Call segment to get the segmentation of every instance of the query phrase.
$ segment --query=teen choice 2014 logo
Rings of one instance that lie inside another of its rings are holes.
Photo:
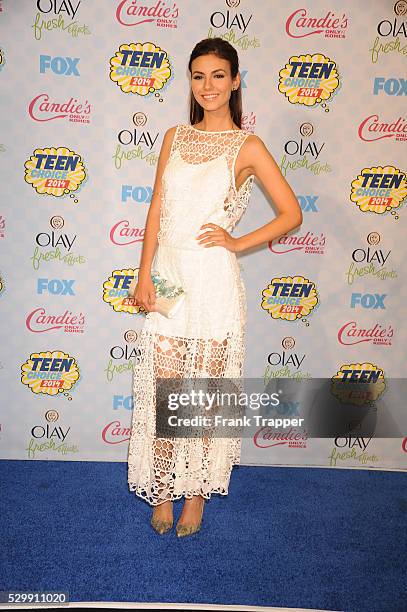
[[[67,394],[77,382],[80,376],[78,365],[74,357],[62,351],[45,351],[47,352],[32,353],[29,358],[21,367],[21,382],[29,387],[34,394],[45,394],[53,396],[63,393]]]
[[[134,300],[129,294],[130,283],[133,279],[138,280],[138,275],[139,269],[131,268],[125,268],[127,269],[114,270],[108,280],[103,283],[103,301],[110,304],[115,312],[126,312],[132,314],[134,313],[145,312],[143,308],[135,305]]]
[[[350,200],[355,203],[362,212],[381,214],[389,213],[397,217],[397,210],[407,202],[407,186],[406,173],[402,171],[394,166],[389,165],[382,167],[380,166],[363,169],[356,179],[352,180]]]
[[[315,284],[314,282],[302,276],[273,278],[266,288],[262,291],[263,299],[261,303],[261,307],[268,312],[273,319],[279,319],[288,321],[292,321],[309,316],[319,304],[319,299]]]
[[[120,45],[119,50],[110,60],[110,77],[120,88],[125,93],[131,93],[143,96],[150,95],[162,90],[172,75],[172,67],[168,58],[167,52],[150,42],[134,43]]]
[[[331,389],[332,394],[336,397],[343,403],[349,403],[354,405],[361,406],[372,402],[378,399],[385,389],[386,385],[383,370],[370,362],[359,363],[343,364],[338,371],[332,378]]]
[[[310,107],[319,104],[325,108],[326,104],[339,89],[339,76],[336,63],[326,56],[319,53],[312,55],[309,54],[290,57],[289,62],[280,70],[279,77],[279,91],[284,94],[291,104],[302,104]]]
[[[30,159],[25,162],[25,181],[33,187],[38,194],[59,197],[79,191],[87,178],[87,172],[81,156],[77,153],[65,147],[47,147],[49,148],[36,149]]]

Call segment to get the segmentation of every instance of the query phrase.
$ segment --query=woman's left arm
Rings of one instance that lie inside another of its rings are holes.
[[[256,230],[235,239],[236,252],[240,252],[252,247],[271,241],[281,236],[302,224],[302,211],[293,191],[281,172],[276,162],[261,139],[255,135],[250,135],[242,148],[242,161],[250,160],[251,173],[255,175],[259,180],[275,204],[278,211],[278,216],[270,222]]]

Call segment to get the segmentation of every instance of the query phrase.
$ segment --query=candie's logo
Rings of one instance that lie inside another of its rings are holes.
[[[348,321],[340,328],[337,335],[339,343],[345,346],[352,346],[361,343],[370,342],[375,345],[387,346],[391,346],[395,330],[391,324],[383,325],[376,322],[373,326],[366,327],[359,324],[355,321]]]
[[[302,104],[306,106],[314,106],[319,103],[325,108],[326,104],[336,92],[339,87],[339,76],[336,63],[329,58],[322,54],[317,53],[313,55],[308,54],[297,56],[292,56],[284,68],[280,70],[279,91],[284,94],[291,104]]]
[[[177,28],[177,19],[179,15],[179,9],[176,2],[171,2],[169,7],[162,1],[151,1],[144,0],[144,3],[133,0],[121,0],[118,5],[116,11],[116,19],[121,25],[128,26],[137,26],[146,23],[150,24],[155,23],[156,27],[171,28]]]
[[[87,99],[82,103],[76,98],[71,97],[67,100],[60,101],[51,97],[46,93],[42,93],[35,96],[31,101],[28,108],[28,114],[34,121],[43,122],[52,121],[56,119],[60,119],[78,123],[90,123],[91,106]]]
[[[345,38],[345,34],[348,24],[348,18],[345,13],[336,15],[333,11],[328,11],[324,17],[308,14],[306,7],[295,10],[287,19],[285,29],[289,37],[296,38],[303,38],[309,36],[322,34],[327,38]]]
[[[134,304],[134,299],[128,295],[130,284],[133,279],[138,279],[138,275],[139,269],[130,268],[126,269],[114,270],[108,280],[103,283],[103,300],[108,304],[110,304],[115,312],[126,312],[131,314],[135,313],[144,312],[144,309]]]
[[[69,194],[73,196],[73,192],[79,191],[87,176],[87,172],[81,156],[77,153],[65,147],[36,149],[28,161],[25,162],[25,181],[33,187],[38,194],[59,197]]]
[[[314,234],[314,232],[307,231],[305,235],[297,235],[285,234],[278,238],[268,243],[269,250],[273,253],[278,254],[284,254],[296,251],[301,251],[306,254],[323,254],[326,241],[325,235],[321,232],[321,234]]]
[[[306,317],[319,305],[319,298],[316,290],[315,283],[302,276],[274,278],[267,287],[262,291],[263,299],[261,303],[261,307],[268,312],[273,319],[278,319],[292,321]]]
[[[362,212],[369,212],[379,214],[384,214],[390,212],[398,218],[397,211],[407,200],[407,185],[406,174],[394,166],[390,166],[364,168],[358,176],[351,184],[351,191],[350,200],[357,205]]]
[[[29,358],[22,366],[21,382],[29,387],[33,393],[38,394],[42,393],[53,396],[63,393],[66,395],[80,378],[79,368],[75,358],[62,351],[45,351],[47,352],[32,353]]]
[[[363,363],[354,363],[341,365],[337,373],[332,377],[331,392],[336,397],[343,403],[348,403],[360,406],[377,400],[386,388],[384,373],[382,369],[368,361]]]
[[[110,60],[110,77],[112,81],[116,83],[124,93],[131,93],[143,96],[151,95],[162,90],[172,75],[172,68],[166,52],[159,47],[150,42],[143,43],[133,43],[120,45],[119,50]]]
[[[407,142],[407,121],[399,116],[397,120],[385,121],[381,120],[377,114],[373,114],[366,117],[360,124],[358,130],[358,137],[365,142],[371,142],[392,137],[396,142]]]

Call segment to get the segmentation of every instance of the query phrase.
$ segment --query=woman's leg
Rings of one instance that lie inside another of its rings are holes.
[[[214,340],[198,340],[196,360],[196,365],[197,376],[213,378],[222,378],[225,372],[228,343],[228,339],[221,342]],[[185,500],[180,518],[177,524],[179,526],[195,525],[199,523],[202,513],[202,507],[204,500],[202,496],[198,494],[186,499]],[[204,472],[211,443],[211,437],[202,437],[202,448],[203,452],[202,459],[202,468]]]
[[[153,516],[158,520],[168,521],[172,520],[172,507],[173,473],[173,457],[174,445],[171,439],[167,438],[159,438],[155,437],[153,444],[154,466],[156,496],[161,500],[154,510]],[[158,335],[156,341],[154,357],[154,378],[179,378],[183,377],[186,348],[185,340],[181,338]],[[160,409],[157,396],[156,411]]]

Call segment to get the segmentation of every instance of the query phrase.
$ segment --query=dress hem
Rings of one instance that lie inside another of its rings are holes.
[[[229,486],[223,487],[214,487],[208,491],[202,491],[202,489],[187,490],[185,489],[180,493],[175,494],[173,493],[166,493],[168,499],[156,499],[152,501],[146,496],[148,496],[147,492],[148,488],[128,481],[129,492],[134,492],[136,496],[140,498],[151,506],[157,506],[169,501],[177,501],[184,497],[185,499],[189,499],[196,495],[201,495],[205,500],[210,500],[212,495],[217,494],[224,496],[228,495],[229,491]],[[231,470],[229,474],[231,473],[233,467],[240,465],[240,461],[231,464]]]

